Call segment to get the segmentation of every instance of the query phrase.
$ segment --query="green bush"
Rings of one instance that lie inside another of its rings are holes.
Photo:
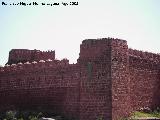
[[[6,114],[6,119],[9,120],[16,120],[15,116],[16,114],[16,112],[14,111],[7,111]]]
[[[35,116],[29,116],[29,120],[37,120],[39,119]]]
[[[0,114],[0,120],[40,120],[38,119],[44,117],[48,117],[55,118],[57,120],[76,120],[74,119],[67,119],[61,116],[56,115],[58,114],[53,113],[53,111],[47,111],[43,110],[43,112],[41,112],[38,110],[39,111],[33,110],[21,110],[17,111],[9,111],[1,113]],[[96,120],[105,120],[100,117],[100,118]]]
[[[100,116],[96,119],[99,120],[104,120],[102,116]]]

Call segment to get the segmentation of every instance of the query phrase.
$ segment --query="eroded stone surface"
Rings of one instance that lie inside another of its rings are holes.
[[[128,116],[133,110],[138,110],[142,107],[147,107],[154,108],[160,105],[160,66],[160,55],[156,54],[129,49],[126,41],[124,40],[109,38],[104,38],[100,39],[92,39],[84,40],[80,46],[80,55],[76,64],[69,64],[68,59],[60,60],[55,60],[55,52],[30,52],[23,54],[24,50],[17,50],[16,54],[10,54],[9,59],[9,64],[4,67],[0,67],[0,110],[16,109],[19,108],[24,109],[40,107],[50,109],[56,113],[69,118],[75,118],[81,120],[96,120],[102,118],[105,120],[118,120],[119,118]]]

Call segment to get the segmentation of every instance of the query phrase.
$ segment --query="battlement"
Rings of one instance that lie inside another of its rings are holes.
[[[156,53],[158,54],[155,53],[144,51],[132,49],[130,49],[132,48],[128,49],[129,56],[136,57],[141,58],[139,59],[144,59],[156,62],[160,62],[160,54]]]
[[[83,40],[81,46],[89,48],[90,47],[94,46],[98,46],[102,44],[109,45],[110,45],[112,41],[113,44],[117,44],[115,43],[119,44],[123,45],[121,44],[126,44],[127,42],[128,41],[116,38],[112,38],[108,37],[109,38],[105,38],[91,39],[87,39]]]
[[[4,67],[0,67],[0,75],[5,74],[9,74],[17,72],[22,72],[26,71],[31,72],[32,70],[44,68],[50,68],[48,67],[53,68],[55,68],[59,66],[64,67],[68,65],[69,65],[69,61],[68,59],[56,60],[46,59],[48,60],[41,60],[37,62],[37,61],[30,62],[28,61],[24,63],[20,62],[16,64],[12,64],[10,65],[6,64]]]

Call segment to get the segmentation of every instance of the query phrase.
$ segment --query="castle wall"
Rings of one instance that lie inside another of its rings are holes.
[[[112,93],[112,120],[116,120],[120,119],[124,117],[127,117],[131,111],[131,106],[130,101],[131,103],[130,96],[130,84],[129,67],[128,50],[128,46],[126,41],[122,40],[114,39],[111,44],[111,75],[112,89],[111,87]]]
[[[130,82],[131,80],[130,85],[131,92],[130,94],[132,102],[131,104],[133,110],[138,110],[141,108],[148,107],[154,109],[160,105],[160,101],[159,103],[160,97],[159,98],[160,94],[160,63],[159,65],[160,56],[156,54],[139,51],[135,50],[129,49],[129,66]]]
[[[79,67],[75,64],[76,65],[72,64],[71,65],[53,61],[51,62],[42,63],[30,64],[25,64],[7,67],[0,73],[0,95],[1,97],[0,102],[0,106],[1,110],[5,110],[14,108],[17,109],[21,108],[22,109],[28,109],[45,108],[52,109],[54,113],[60,114],[69,118],[78,118],[79,114],[79,80]]]
[[[110,66],[111,68],[110,53],[111,49],[110,43],[111,42],[106,39],[100,40],[96,40],[90,39],[92,40],[87,40],[85,41],[81,44],[80,57],[77,61],[81,64],[80,69],[82,73],[81,74],[81,78],[80,97],[80,120],[91,120],[104,119],[111,120],[112,115],[111,113],[112,109],[111,102],[111,71]]]
[[[50,59],[54,60],[55,58],[55,51],[42,51],[38,50],[34,49],[36,50],[21,49],[12,49],[9,53],[9,58],[7,64],[11,65],[12,64],[16,64],[20,62],[24,63],[28,61],[30,62],[44,60]]]
[[[47,108],[58,114],[65,116],[68,118],[75,118],[81,120],[95,120],[99,119],[110,120],[117,120],[130,114],[133,110],[137,110],[143,107],[149,107],[154,108],[160,106],[160,75],[159,71],[160,63],[160,55],[146,52],[129,49],[126,41],[117,39],[107,38],[100,39],[92,39],[84,40],[80,46],[80,55],[76,64],[69,64],[69,61],[65,59],[60,61],[54,59],[55,55],[54,51],[50,52],[44,52],[36,51],[32,52],[27,50],[27,55],[22,49],[14,54],[10,54],[9,62],[11,66],[7,65],[4,67],[0,67],[0,110],[19,109],[24,109]],[[12,64],[17,63],[19,64]]]

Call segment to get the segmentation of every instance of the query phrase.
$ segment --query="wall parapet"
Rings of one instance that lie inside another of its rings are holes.
[[[160,54],[157,53],[157,54],[150,52],[149,52],[138,50],[133,49],[129,48],[128,50],[129,56],[136,57],[140,59],[145,59],[156,62],[157,63],[159,63],[160,61]]]
[[[41,60],[37,62],[36,61],[30,62],[21,63],[21,62],[16,64],[12,64],[10,65],[6,64],[4,67],[0,67],[0,75],[3,74],[8,74],[18,72],[24,71],[22,72],[27,71],[31,71],[35,69],[35,68],[38,69],[44,68],[48,68],[50,67],[55,68],[59,66],[64,67],[69,65],[69,60],[65,59],[59,60],[53,60],[50,59],[46,60]]]

